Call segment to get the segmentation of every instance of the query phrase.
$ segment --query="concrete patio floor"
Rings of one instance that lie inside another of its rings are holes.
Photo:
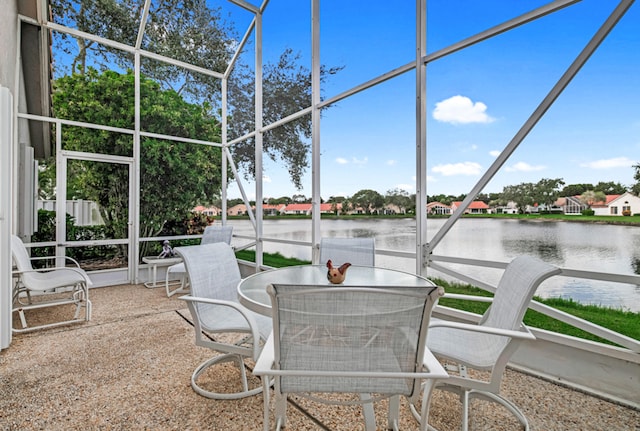
[[[0,430],[261,430],[263,425],[262,395],[227,401],[212,400],[197,395],[190,386],[191,375],[196,366],[212,355],[211,350],[194,346],[193,331],[186,305],[175,296],[167,299],[164,288],[148,289],[140,284],[91,289],[93,316],[91,321],[52,329],[14,335],[11,347],[0,352]],[[509,369],[503,382],[503,394],[519,405],[529,419],[532,430],[564,431],[579,430],[640,430],[640,412]],[[363,430],[360,408],[321,405],[304,400],[293,400],[288,409],[288,430]],[[516,421],[502,409],[483,401],[475,400],[472,405],[471,426],[473,430],[520,430]],[[430,423],[442,431],[460,429],[459,402],[455,396],[436,391],[431,408]],[[401,408],[401,430],[415,430],[417,426],[403,401]],[[224,383],[233,380],[233,369],[226,369],[207,377]],[[52,314],[69,310],[44,310],[32,311],[33,321],[52,318]],[[376,404],[379,430],[386,427],[384,401]]]

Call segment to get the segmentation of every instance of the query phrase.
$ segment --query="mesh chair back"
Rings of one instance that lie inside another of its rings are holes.
[[[320,244],[320,264],[325,264],[330,258],[335,266],[348,262],[353,265],[368,266],[375,266],[375,238],[322,238]]]
[[[431,310],[437,299],[437,287],[392,288],[305,286],[276,284],[268,287],[272,301],[275,359],[275,367],[291,373],[280,376],[281,392],[321,392],[394,394],[410,396],[419,388],[419,379],[397,376],[390,378],[392,373],[412,373],[420,371]]]
[[[29,271],[33,269],[31,264],[31,260],[28,254],[25,246],[21,239],[15,235],[11,235],[11,240],[12,252],[14,263],[18,271]]]
[[[227,225],[219,226],[221,225],[215,225],[211,226],[207,226],[203,232],[203,236],[201,240],[201,244],[207,244],[219,242],[223,242],[227,244],[231,243],[232,236],[233,226]]]
[[[528,306],[540,283],[546,279],[561,272],[557,267],[530,256],[520,256],[510,262],[504,272],[499,282],[492,304],[483,317],[481,324],[486,326],[511,330],[518,330]]]
[[[241,275],[233,249],[227,244],[223,242],[183,247],[177,247],[176,251],[182,256],[189,276],[192,297],[215,299],[237,302],[237,286],[241,279]],[[221,317],[215,313],[216,305],[212,304],[197,303],[198,313],[205,328],[210,328],[219,326],[215,319]],[[206,322],[207,318],[211,318],[211,322]]]

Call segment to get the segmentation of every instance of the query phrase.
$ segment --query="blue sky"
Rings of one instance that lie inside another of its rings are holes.
[[[619,2],[608,0],[583,0],[582,2],[430,64],[427,70],[428,195],[467,193],[512,138]],[[561,177],[567,184],[613,181],[628,185],[633,184],[633,164],[640,162],[640,4],[635,3],[588,62],[483,192],[501,192],[504,186]],[[342,101],[324,112],[321,123],[321,194],[324,199],[334,196],[350,196],[364,187],[383,193],[397,187],[415,193],[415,76],[413,71]],[[415,2],[321,0],[321,62],[328,66],[345,66],[323,86],[323,97],[330,97],[415,59]],[[428,52],[433,52],[547,3],[539,0],[435,1],[428,2],[427,35]],[[264,59],[275,60],[286,47],[302,54],[302,61],[310,67],[310,1],[271,0],[264,15]],[[304,190],[296,191],[283,167],[268,161],[265,165],[264,197],[290,196],[299,193],[311,196],[311,171],[304,178]],[[232,5],[222,4],[243,34],[250,15]],[[229,197],[240,197],[235,184],[229,188]],[[255,197],[253,184],[246,184],[248,196]]]

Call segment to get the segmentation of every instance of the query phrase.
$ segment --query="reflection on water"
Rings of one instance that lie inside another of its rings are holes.
[[[532,221],[497,219],[462,219],[457,222],[435,250],[435,254],[507,262],[519,255],[526,254],[533,255],[558,266],[575,269],[625,274],[640,274],[640,227],[558,222]],[[555,276],[541,285],[536,294],[543,297],[569,297],[583,303],[591,303],[640,311],[640,287],[636,286]],[[415,221],[411,219],[368,219],[364,220],[323,220],[321,224],[321,235],[327,237],[375,237],[377,249],[415,252]],[[311,241],[311,220],[264,220],[264,237],[299,241]],[[279,252],[284,255],[307,260],[311,259],[311,248],[277,243],[265,243],[265,252]],[[415,273],[415,262],[407,259],[376,255],[376,265]],[[472,276],[494,284],[500,276],[500,271],[476,267],[468,268],[452,265],[456,269],[473,271]],[[249,221],[231,220],[235,234],[254,235]],[[429,219],[427,225],[427,235],[430,240],[443,224],[445,219]],[[246,240],[234,239],[234,245],[244,244]],[[435,276],[443,276],[437,273],[429,274]]]

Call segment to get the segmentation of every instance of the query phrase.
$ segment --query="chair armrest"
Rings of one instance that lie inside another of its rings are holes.
[[[537,338],[528,330],[526,326],[522,325],[523,331],[508,330],[504,329],[464,323],[441,320],[432,320],[429,325],[430,330],[432,328],[442,327],[465,330],[493,335],[510,337],[511,338],[534,340]]]
[[[231,301],[199,297],[195,297],[190,295],[180,296],[179,299],[193,303],[204,303],[229,307],[235,310],[242,315],[244,319],[248,322],[254,342],[253,341],[254,358],[257,358],[260,352],[260,345],[259,341],[261,337],[259,332],[257,323],[251,311],[242,305],[238,303]]]
[[[434,375],[430,378],[438,379],[442,379],[450,377],[442,365],[433,354],[429,349],[425,349],[423,360],[423,368],[427,368],[428,372]]]
[[[480,296],[472,295],[445,293],[442,298],[449,299],[453,299],[466,300],[480,302],[493,302],[493,297]]]
[[[253,374],[258,375],[267,375],[273,368],[274,363],[275,359],[274,344],[274,336],[272,332],[269,336],[262,350],[258,359],[255,364],[253,371]]]
[[[79,262],[73,258],[68,256],[45,256],[43,257],[30,257],[30,260],[33,261],[49,260],[56,259],[65,259],[65,261],[69,261],[73,263],[79,268],[80,268]]]
[[[47,273],[53,271],[70,271],[74,272],[78,274],[88,282],[89,282],[88,277],[84,271],[80,268],[70,267],[52,267],[48,268],[44,268],[27,270],[24,271],[14,270],[11,273],[17,275],[29,273]]]

